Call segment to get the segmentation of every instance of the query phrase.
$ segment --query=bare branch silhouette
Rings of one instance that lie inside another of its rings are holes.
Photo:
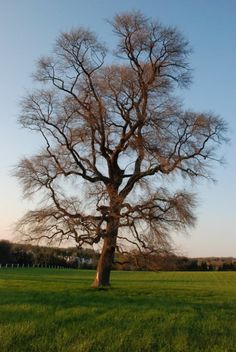
[[[44,142],[44,148],[35,156],[23,159],[17,167],[16,174],[23,186],[25,197],[42,194],[42,201],[39,208],[26,214],[18,223],[19,231],[31,240],[63,241],[72,237],[79,246],[96,244],[102,241],[103,245],[94,285],[99,286],[109,285],[110,272],[115,252],[134,248],[141,252],[148,253],[169,250],[171,232],[194,225],[195,218],[193,214],[195,203],[194,195],[185,190],[179,191],[163,184],[163,180],[174,180],[177,184],[180,177],[191,179],[212,178],[211,165],[218,160],[218,146],[225,141],[226,128],[223,120],[214,114],[184,111],[175,95],[176,88],[187,87],[191,80],[191,71],[188,63],[189,45],[177,29],[164,26],[148,19],[139,12],[118,14],[111,23],[118,40],[114,64],[106,64],[106,49],[93,33],[80,28],[61,34],[56,43],[52,57],[39,59],[35,79],[44,86],[25,97],[22,103],[21,125],[40,134]]]

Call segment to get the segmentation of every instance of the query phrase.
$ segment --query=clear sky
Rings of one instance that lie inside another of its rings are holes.
[[[147,16],[159,19],[164,24],[177,26],[185,35],[190,42],[193,49],[191,63],[194,70],[193,84],[189,90],[183,92],[185,107],[200,111],[212,111],[223,117],[229,124],[231,143],[224,149],[226,164],[215,169],[216,185],[204,183],[198,186],[199,204],[197,211],[198,221],[196,228],[190,231],[188,237],[180,233],[176,239],[177,244],[182,253],[191,256],[236,256],[236,231],[234,221],[236,217],[236,30],[236,0],[85,0],[0,0],[0,145],[0,238],[12,239],[12,225],[31,205],[22,199],[21,190],[15,179],[11,176],[13,168],[22,156],[32,154],[40,143],[27,131],[22,130],[17,124],[17,117],[19,113],[19,101],[26,91],[32,88],[31,74],[34,70],[36,60],[41,56],[49,54],[55,39],[60,32],[69,30],[73,27],[80,26],[88,27],[97,32],[100,38],[111,44],[112,37],[109,25],[105,20],[110,18],[118,12],[129,10],[140,10]]]

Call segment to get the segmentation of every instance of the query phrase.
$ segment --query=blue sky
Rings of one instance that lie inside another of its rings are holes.
[[[22,156],[31,154],[38,148],[39,142],[35,136],[17,126],[17,117],[19,113],[19,102],[25,92],[33,87],[31,74],[34,70],[36,60],[41,56],[50,53],[54,40],[60,32],[69,30],[73,27],[80,26],[88,27],[97,32],[99,37],[111,45],[113,40],[109,25],[106,21],[117,13],[128,10],[140,10],[147,16],[159,19],[164,24],[177,26],[185,35],[190,42],[193,49],[191,64],[194,70],[194,77],[192,87],[182,93],[186,107],[198,111],[212,111],[223,117],[229,124],[231,143],[224,148],[226,164],[215,169],[216,185],[204,183],[198,186],[199,204],[197,211],[198,221],[196,228],[190,231],[188,236],[181,234],[175,237],[178,248],[183,253],[190,256],[236,256],[236,233],[234,221],[236,214],[236,115],[236,23],[235,19],[236,1],[232,0],[122,0],[20,0],[0,0],[0,117],[1,121],[0,136],[0,238],[12,238],[12,225],[32,204],[22,200],[21,190],[15,179],[11,176],[13,168]]]

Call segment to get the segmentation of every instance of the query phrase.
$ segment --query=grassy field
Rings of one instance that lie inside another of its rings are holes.
[[[76,352],[99,351],[140,352],[150,351],[173,352],[177,351],[226,352],[236,352],[236,273],[230,272],[191,272],[187,273],[175,272],[164,273],[112,272],[112,288],[108,291],[98,291],[90,288],[94,272],[90,271],[39,269],[9,269],[0,269],[0,352]]]

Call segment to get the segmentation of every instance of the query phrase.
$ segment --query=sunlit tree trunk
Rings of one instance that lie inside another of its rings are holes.
[[[118,231],[118,225],[119,221],[113,219],[108,223],[107,227],[106,236],[104,239],[102,251],[98,262],[96,274],[94,281],[92,286],[96,288],[105,288],[110,286],[110,274],[114,258],[115,251]]]

